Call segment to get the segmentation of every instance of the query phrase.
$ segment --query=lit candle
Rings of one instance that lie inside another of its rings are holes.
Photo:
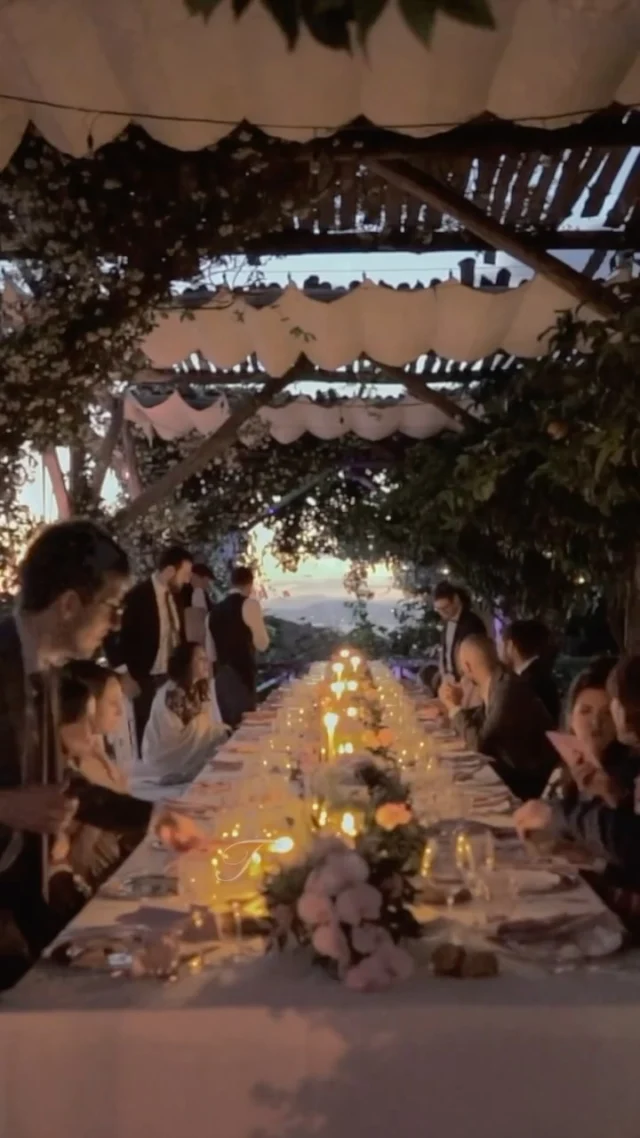
[[[284,854],[292,851],[294,847],[294,840],[289,836],[283,836],[276,839],[269,844],[268,848],[270,852]]]
[[[357,655],[350,656],[350,662],[353,672],[356,673],[360,666],[361,662],[361,658]]]
[[[335,696],[338,702],[341,701],[343,695],[346,687],[345,682],[335,682],[330,685],[330,689]]]
[[[344,664],[340,662],[337,662],[332,665],[332,670],[338,681],[342,677],[344,670]]]
[[[357,718],[358,712],[357,708],[353,706],[349,706],[346,710],[347,717],[352,718]]]
[[[335,733],[340,717],[336,712],[326,712],[323,718],[323,722],[327,733],[327,745],[328,757],[331,762],[335,757]]]
[[[345,812],[342,816],[340,829],[347,836],[353,838],[357,837],[357,829],[355,819],[353,813],[349,812]]]

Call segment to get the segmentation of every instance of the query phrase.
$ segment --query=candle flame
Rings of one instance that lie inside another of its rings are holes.
[[[346,836],[353,837],[357,836],[357,830],[354,815],[350,812],[345,812],[342,817],[341,824],[341,830]]]
[[[270,843],[268,848],[270,852],[283,854],[282,853],[289,853],[294,847],[294,842],[292,838],[288,836],[284,836],[274,840],[274,841]]]

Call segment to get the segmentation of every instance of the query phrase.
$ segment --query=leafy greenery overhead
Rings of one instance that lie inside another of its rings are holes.
[[[8,166],[0,174],[0,241],[20,252],[19,297],[3,305],[0,351],[0,497],[6,509],[16,500],[26,445],[38,450],[77,442],[89,444],[91,423],[110,394],[119,392],[144,364],[138,344],[154,325],[157,309],[170,304],[175,280],[197,288],[208,283],[213,258],[220,267],[250,239],[281,226],[287,212],[309,204],[308,170],[287,167],[285,196],[281,163],[264,158],[271,152],[268,140],[259,151],[252,143],[252,135],[241,131],[211,150],[186,155],[160,145],[132,127],[117,140],[84,159],[74,159],[55,150],[33,131],[27,134]]]
[[[263,439],[257,448],[241,447],[182,491],[195,507],[195,527],[227,527],[254,516],[252,511],[276,506],[271,516],[276,550],[284,563],[292,568],[302,555],[334,554],[362,564],[392,560],[405,585],[419,594],[443,565],[510,615],[527,612],[566,617],[569,611],[588,607],[604,594],[617,624],[627,602],[637,560],[640,525],[640,421],[637,413],[640,397],[640,284],[626,285],[620,314],[608,321],[589,321],[564,313],[558,320],[548,355],[505,377],[497,370],[472,393],[480,412],[477,429],[416,443],[401,437],[373,446],[355,438],[330,444],[307,436],[287,447]],[[304,493],[286,497],[312,473],[333,466],[336,472]],[[355,579],[353,592],[363,624],[367,584]],[[160,468],[166,461],[165,444],[155,444],[152,453]],[[345,470],[345,447],[352,465]]]
[[[282,31],[290,48],[294,49],[303,27],[320,43],[330,48],[349,50],[352,45],[351,28],[355,32],[360,42],[365,45],[369,33],[378,20],[390,0],[260,0]],[[490,0],[399,0],[399,7],[403,18],[417,37],[427,44],[430,42],[437,16],[441,13],[461,22],[480,28],[491,29],[495,27]],[[189,12],[208,20],[221,3],[228,3],[230,0],[181,0]],[[231,0],[235,15],[239,18],[254,0]]]

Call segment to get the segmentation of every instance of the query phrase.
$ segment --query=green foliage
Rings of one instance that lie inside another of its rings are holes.
[[[351,25],[355,24],[359,41],[365,45],[370,29],[375,25],[389,0],[260,0],[283,33],[291,50],[296,46],[303,25],[316,41],[330,48],[349,50],[351,46]],[[407,24],[420,40],[426,44],[430,43],[436,17],[441,13],[466,24],[491,30],[495,27],[490,0],[400,0],[400,10]],[[182,0],[189,13],[207,21],[224,0]],[[253,0],[231,0],[235,16],[240,16]]]

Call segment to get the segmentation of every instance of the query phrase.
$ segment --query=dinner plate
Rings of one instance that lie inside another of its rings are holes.
[[[141,874],[127,877],[121,880],[111,881],[101,888],[99,892],[101,899],[116,900],[164,898],[178,895],[178,882],[177,877],[161,874]]]
[[[535,896],[569,891],[575,889],[580,883],[578,878],[572,875],[545,869],[525,869],[517,872],[516,882],[518,893],[524,896]]]

